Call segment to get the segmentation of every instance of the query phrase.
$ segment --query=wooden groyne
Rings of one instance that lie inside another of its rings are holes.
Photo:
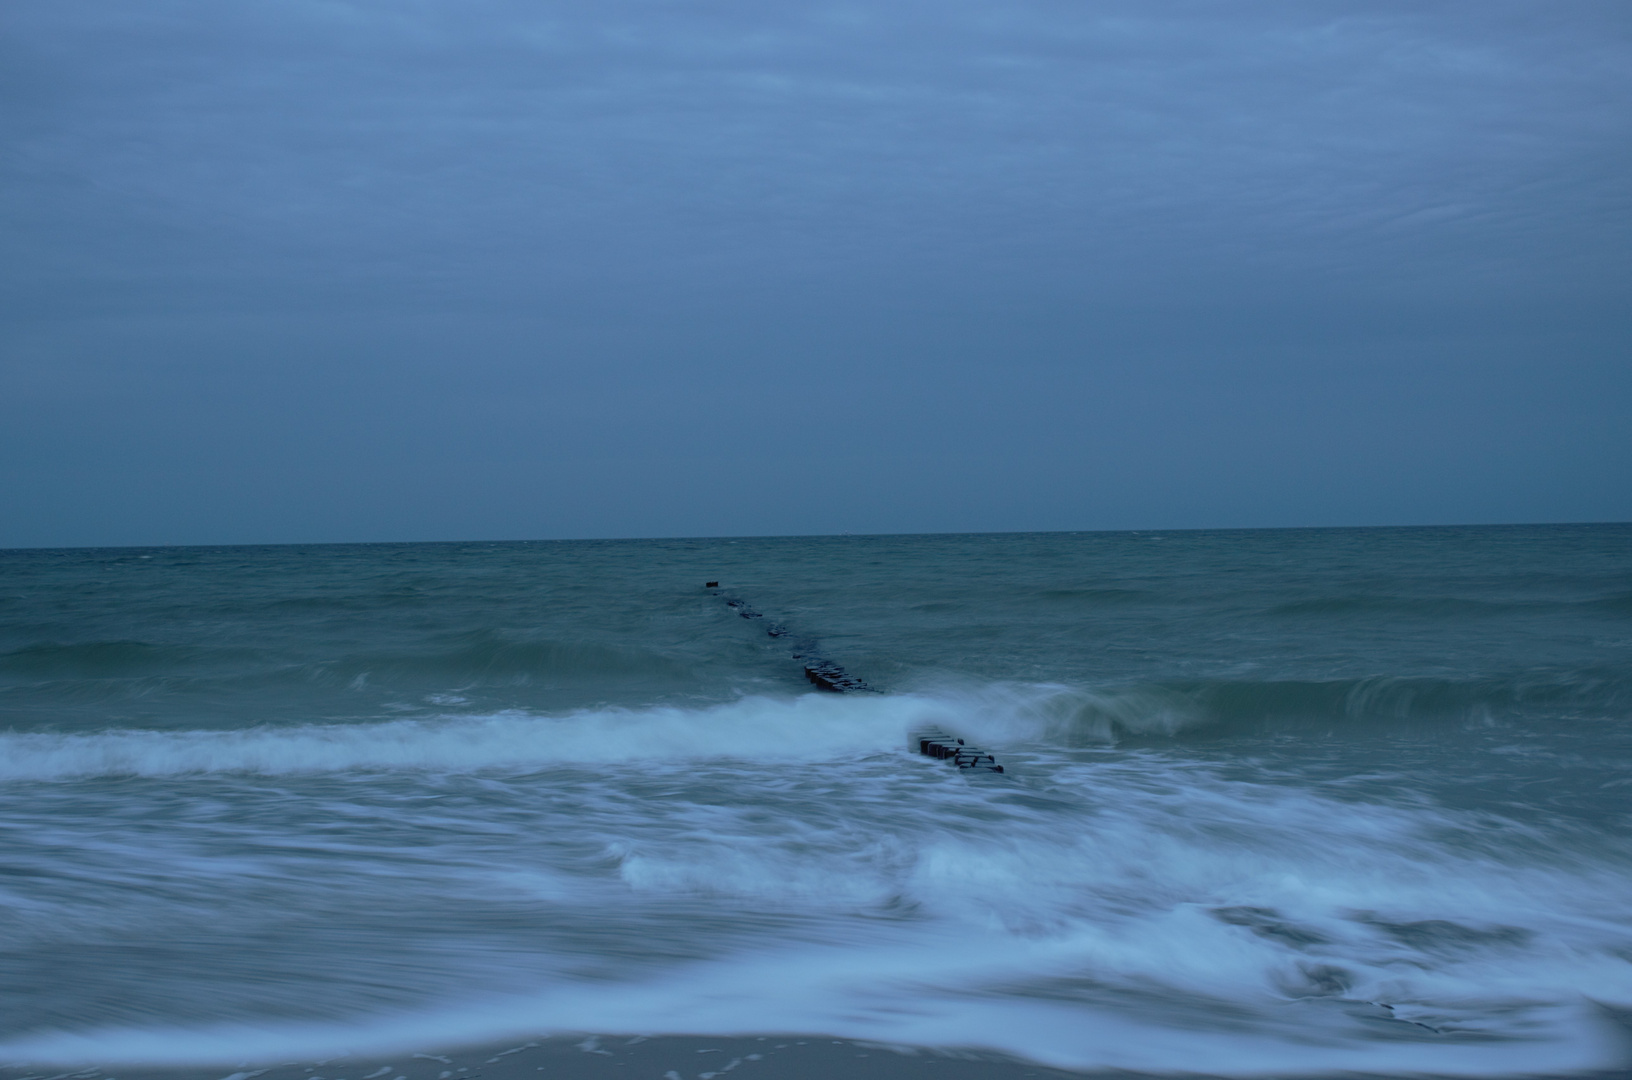
[[[914,733],[912,737],[915,741],[919,752],[926,756],[950,762],[960,769],[998,773],[1005,773],[1004,767],[998,763],[992,753],[981,748],[967,744],[964,740],[938,729],[928,729]]]
[[[711,581],[704,584],[712,594],[717,595],[741,618],[752,621],[764,620],[767,636],[778,639],[789,639],[791,658],[801,664],[807,680],[821,690],[838,693],[860,692],[873,693],[879,692],[836,662],[818,654],[815,638],[797,636],[783,623],[771,620],[744,600],[721,592],[718,581]],[[915,748],[922,755],[947,762],[962,770],[1002,774],[1006,771],[991,752],[969,744],[963,739],[938,728],[931,728],[913,732],[910,737]]]

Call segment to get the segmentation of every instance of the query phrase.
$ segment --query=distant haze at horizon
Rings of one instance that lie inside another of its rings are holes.
[[[1632,520],[1632,19],[1623,3],[1249,4],[883,3],[520,4],[248,3],[14,0],[0,45],[0,547],[1579,522]]]

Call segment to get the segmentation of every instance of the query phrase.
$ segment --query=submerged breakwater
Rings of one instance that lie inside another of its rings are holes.
[[[783,622],[771,621],[764,624],[768,638],[785,639],[791,659],[799,663],[807,681],[818,689],[833,692],[872,692],[874,688],[848,672],[837,662],[817,654],[817,641],[808,635],[797,635]],[[760,620],[765,618],[764,614],[740,598],[724,595],[725,605],[743,619]],[[719,582],[709,582],[705,587],[717,594]]]
[[[766,629],[767,636],[774,638],[791,638],[790,658],[801,663],[806,679],[819,689],[835,693],[874,692],[874,688],[850,673],[836,661],[817,655],[815,638],[794,636],[783,622],[769,622]],[[909,732],[908,742],[925,756],[950,762],[960,770],[1000,773],[1005,772],[992,753],[969,744],[962,738],[936,727],[931,727]],[[766,616],[742,599],[727,596],[725,604],[743,619],[758,620]],[[719,582],[707,582],[706,588],[717,593]]]
[[[0,1058],[51,1064],[289,1060],[559,1033],[784,1034],[983,1048],[1061,1067],[1219,1073],[1564,1073],[1616,1067],[1632,997],[1632,603],[1632,527],[1596,526],[0,552]]]

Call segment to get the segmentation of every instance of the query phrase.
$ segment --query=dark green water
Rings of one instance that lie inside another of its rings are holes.
[[[1623,1051],[1609,1013],[1632,1002],[1632,526],[1578,526],[98,550],[0,552],[0,1050],[15,1061],[239,1060],[544,1031],[689,1032],[799,1031],[1004,1049],[1059,1065],[1241,1073],[1331,1069],[1496,1073],[1612,1067]],[[883,693],[817,694],[786,646],[701,586],[716,579]],[[979,780],[907,753],[907,732],[936,723],[996,750],[1010,772]]]

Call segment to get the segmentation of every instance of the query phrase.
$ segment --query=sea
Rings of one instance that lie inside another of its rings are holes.
[[[1625,1067],[1632,1005],[1632,525],[1593,525],[0,550],[0,1062],[235,1061],[476,1042],[532,1033],[821,1034],[888,1045],[980,1048],[1059,1068],[1234,1076],[1276,1074],[1562,1075]],[[1003,773],[965,771],[919,754],[913,733],[933,727],[991,751]],[[866,686],[829,693],[805,675],[814,655]]]

